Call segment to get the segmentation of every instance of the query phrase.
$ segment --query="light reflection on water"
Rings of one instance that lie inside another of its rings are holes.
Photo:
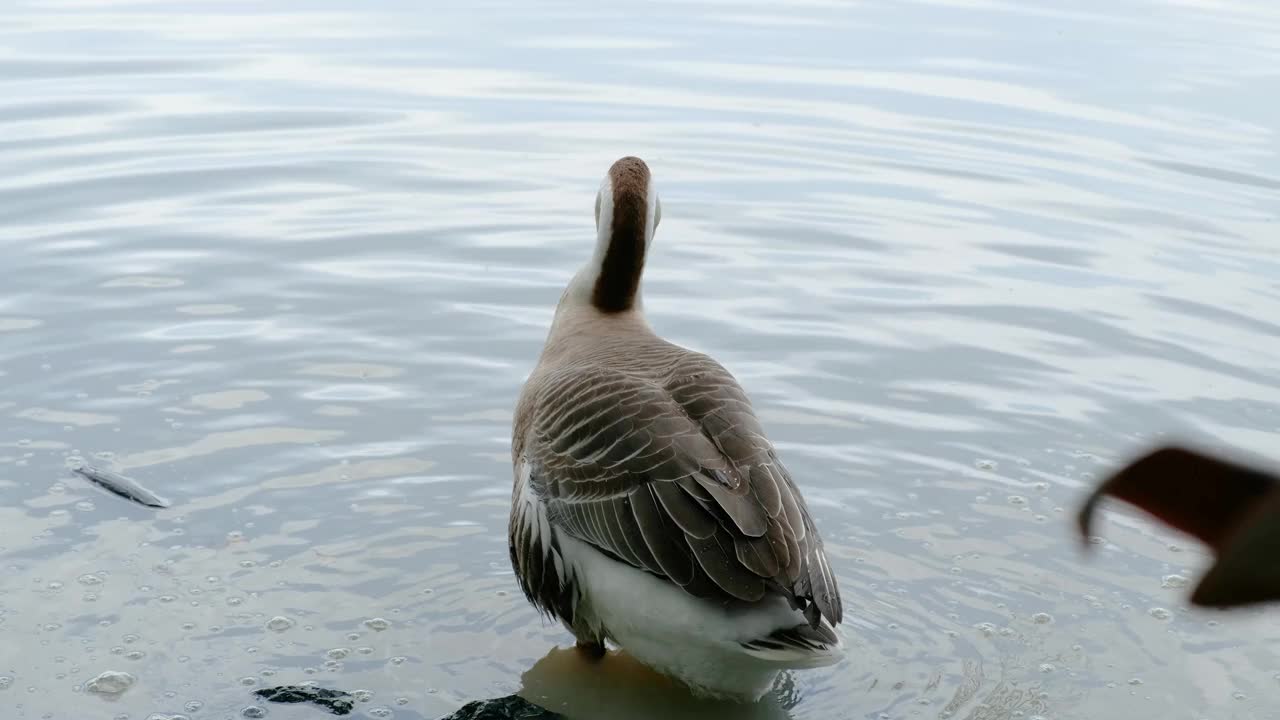
[[[1083,563],[1067,519],[1086,486],[1118,458],[1159,437],[1188,437],[1273,455],[1280,400],[1275,235],[1280,168],[1274,106],[1280,15],[1269,3],[717,3],[665,3],[624,11],[575,2],[455,9],[396,2],[351,12],[328,3],[298,5],[24,2],[0,29],[0,247],[4,255],[0,309],[0,486],[11,500],[0,508],[0,676],[6,717],[237,716],[255,687],[309,681],[373,694],[361,708],[388,707],[397,718],[437,718],[470,700],[519,692],[581,717],[611,698],[621,716],[716,717],[733,711],[691,703],[620,659],[583,669],[520,597],[506,561],[510,406],[538,351],[561,287],[589,250],[592,194],[607,164],[625,153],[645,156],[661,184],[666,212],[649,267],[645,301],[656,326],[674,340],[715,354],[742,379],[817,515],[844,589],[855,650],[842,666],[794,676],[756,714],[765,718],[1263,717],[1280,704],[1280,624],[1256,611],[1225,615],[1187,610],[1173,575],[1192,579],[1206,563],[1202,551],[1131,516],[1108,514],[1104,552]],[[163,511],[132,507],[68,474],[73,456],[111,465],[175,501]],[[139,682],[115,702],[85,695],[83,683],[108,668],[136,674]],[[271,717],[310,717],[302,708],[272,705]]]

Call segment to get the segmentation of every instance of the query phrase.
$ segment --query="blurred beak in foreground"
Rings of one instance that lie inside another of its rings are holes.
[[[1183,447],[1162,447],[1138,458],[1102,482],[1086,500],[1076,519],[1087,548],[1096,507],[1108,495],[1133,505],[1178,530],[1196,537],[1215,551],[1216,561],[1198,584],[1190,600],[1194,606],[1226,608],[1280,601],[1280,476]]]

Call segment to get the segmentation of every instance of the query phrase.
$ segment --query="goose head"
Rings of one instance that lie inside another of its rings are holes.
[[[571,283],[561,304],[589,307],[608,316],[641,310],[640,284],[647,252],[661,218],[661,205],[648,165],[638,157],[628,156],[615,161],[603,178],[595,202],[596,243],[593,254]]]

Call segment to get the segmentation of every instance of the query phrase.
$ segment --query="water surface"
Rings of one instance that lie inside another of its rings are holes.
[[[593,193],[608,164],[625,153],[645,156],[661,184],[665,214],[649,265],[645,304],[661,333],[721,359],[745,384],[816,516],[844,590],[852,654],[842,666],[794,675],[753,715],[797,718],[1265,718],[1280,710],[1280,619],[1189,610],[1182,601],[1207,559],[1200,548],[1127,513],[1108,513],[1096,556],[1083,561],[1069,519],[1086,487],[1114,462],[1163,437],[1280,456],[1280,261],[1274,249],[1280,214],[1280,14],[1271,2],[671,2],[613,8],[584,2],[486,3],[467,9],[417,3],[69,2],[12,3],[0,28],[0,489],[0,674],[5,718],[241,717],[256,687],[311,681],[361,694],[364,717],[438,718],[468,701],[520,691],[580,718],[612,699],[619,717],[742,717],[689,701],[618,657],[594,669],[577,665],[561,628],[542,623],[518,592],[506,558],[510,409],[539,349],[561,288],[591,250]],[[174,501],[170,509],[137,508],[68,472],[82,458],[126,474]],[[87,681],[107,669],[131,672],[138,681],[115,702],[85,692]],[[270,706],[270,718],[317,717],[312,708]]]

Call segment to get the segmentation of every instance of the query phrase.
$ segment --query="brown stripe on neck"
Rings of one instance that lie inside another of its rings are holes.
[[[646,164],[637,157],[624,157],[613,164],[609,171],[613,205],[608,246],[593,290],[592,303],[599,310],[606,313],[617,313],[627,311],[633,307],[637,296],[645,258],[645,243],[650,172]]]

